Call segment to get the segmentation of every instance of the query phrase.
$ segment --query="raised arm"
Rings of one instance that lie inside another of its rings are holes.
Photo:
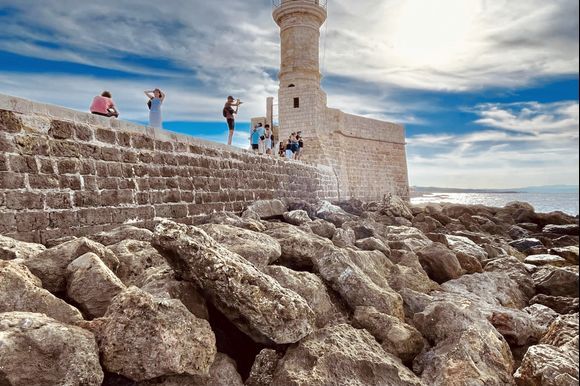
[[[150,99],[154,98],[154,91],[144,91],[144,94]]]
[[[164,92],[160,91],[160,98],[162,102],[164,101],[166,94]]]

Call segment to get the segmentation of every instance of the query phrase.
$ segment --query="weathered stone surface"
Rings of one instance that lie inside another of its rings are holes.
[[[144,272],[153,267],[162,267],[167,265],[165,260],[150,243],[150,241],[141,241],[128,239],[109,246],[109,248],[117,257],[119,261],[119,265],[116,274],[119,278],[126,286],[135,285],[136,282]]]
[[[433,344],[433,348],[422,352],[415,360],[413,367],[416,373],[421,374],[422,381],[427,385],[463,385],[480,384],[501,386],[514,384],[512,376],[514,363],[510,349],[507,343],[489,322],[481,319],[474,313],[453,302],[442,301],[429,304],[424,311],[415,314],[413,321],[418,330]]]
[[[567,260],[569,263],[577,265],[579,264],[579,248],[576,246],[568,246],[566,247],[558,247],[550,249],[550,253],[560,256]]]
[[[279,363],[273,378],[272,385],[282,386],[299,385],[319,386],[336,385],[365,386],[370,385],[422,385],[420,380],[395,357],[385,352],[370,334],[364,330],[358,330],[346,324],[341,324],[318,330],[287,350],[286,354]]]
[[[558,318],[559,314],[550,308],[540,304],[534,304],[522,310],[526,312],[532,316],[537,323],[542,329],[542,330],[547,331],[548,328],[556,318]]]
[[[535,285],[531,275],[524,264],[516,258],[511,256],[494,260],[485,266],[485,272],[495,272],[507,274],[511,279],[517,283],[523,293],[529,298],[533,297],[535,294]]]
[[[342,228],[337,228],[332,238],[334,245],[338,247],[343,248],[349,247],[354,245],[356,238],[355,234],[353,230],[349,228],[346,229]]]
[[[18,258],[27,259],[38,254],[46,249],[46,247],[40,244],[29,243],[20,241],[7,237],[0,235],[0,260],[10,260]]]
[[[570,342],[579,335],[579,313],[564,315],[560,316],[551,323],[546,333],[542,338],[540,342],[542,344],[547,344],[558,347],[561,347]]]
[[[578,357],[579,353],[578,346],[578,335],[575,339],[562,347],[558,347],[542,344],[530,347],[524,357],[520,367],[514,375],[514,377],[518,386],[573,386],[579,384],[579,378]]]
[[[373,307],[356,307],[353,317],[353,325],[358,328],[363,328],[373,335],[386,351],[393,354],[404,362],[410,362],[420,353],[423,348],[424,344],[422,335],[413,327],[405,323],[394,317],[379,312]]]
[[[96,254],[89,252],[77,258],[68,265],[66,270],[67,280],[67,296],[77,304],[83,312],[91,318],[99,317],[104,315],[113,298],[126,289],[125,285],[107,267]]]
[[[207,305],[204,298],[191,282],[183,280],[176,272],[167,265],[164,266],[150,268],[137,279],[135,285],[145,291],[157,298],[168,299],[176,299],[181,301],[192,314],[199,318],[209,320]]]
[[[410,250],[415,252],[419,250],[429,246],[434,243],[427,237],[418,229],[406,226],[391,226],[387,227],[388,231],[387,238],[390,247],[392,242],[398,242],[403,244]],[[401,249],[400,247],[395,249]]]
[[[23,312],[0,313],[0,368],[0,384],[5,385],[46,385],[97,386],[101,385],[104,375],[99,363],[99,355],[94,336],[89,332],[78,327],[63,324],[42,314]]]
[[[363,257],[362,253],[358,255],[353,251],[349,254],[345,251],[336,251],[322,256],[318,256],[315,261],[315,268],[322,278],[329,283],[332,288],[339,293],[352,310],[359,306],[373,306],[380,312],[403,319],[403,307],[401,297],[391,289],[386,280],[385,274],[375,269],[370,265],[370,261],[357,260],[357,257]],[[383,257],[383,253],[377,252]],[[365,267],[364,271],[361,266]]]
[[[265,219],[282,216],[288,210],[284,203],[280,200],[276,199],[270,200],[261,200],[255,201],[250,205],[246,209],[246,211],[251,211],[258,215],[260,219]]]
[[[263,349],[256,357],[248,378],[245,383],[245,386],[269,386],[273,385],[273,379],[278,363],[282,357],[279,353],[271,349]]]
[[[454,252],[453,252],[443,245],[438,243],[434,243],[431,245],[415,251],[423,268],[430,278],[439,283],[458,278],[464,274],[464,271],[459,262]]]
[[[556,225],[551,224],[545,226],[542,231],[544,233],[553,233],[557,234],[564,235],[578,236],[580,233],[580,229],[578,224]]]
[[[482,261],[488,258],[488,256],[484,249],[467,237],[451,235],[446,235],[447,242],[450,249],[454,251],[456,255],[466,255],[472,257],[474,257],[481,262]]]
[[[114,298],[104,317],[95,320],[90,328],[95,331],[99,345],[103,366],[107,371],[121,375],[136,381],[141,381],[167,375],[183,374],[200,375],[207,374],[216,354],[215,337],[207,321],[197,318],[186,309],[181,302],[174,300],[158,299],[135,287],[131,287]]]
[[[575,297],[579,297],[579,276],[577,268],[575,271],[570,268],[559,268],[547,266],[532,274],[538,293],[554,296]]]
[[[314,312],[316,317],[316,326],[320,328],[324,326],[329,322],[333,320],[340,319],[342,316],[339,310],[334,303],[326,287],[321,279],[314,274],[307,272],[297,272],[282,266],[269,266],[263,269],[263,272],[274,278],[283,287],[291,290],[303,297]]]
[[[331,239],[333,236],[336,229],[335,225],[325,220],[317,219],[304,225],[314,234],[324,238]]]
[[[383,200],[380,205],[379,212],[390,217],[401,217],[410,220],[414,217],[408,204],[403,200],[399,197],[394,195],[387,195]]]
[[[564,258],[557,255],[545,254],[540,254],[538,255],[530,255],[525,258],[524,263],[539,266],[549,265],[556,266],[562,266],[569,265],[568,261]]]
[[[25,264],[30,270],[35,275],[41,279],[43,287],[51,292],[63,292],[66,288],[66,268],[72,261],[86,253],[91,252],[95,254],[106,264],[108,268],[115,272],[119,264],[117,257],[109,249],[98,243],[86,238],[78,238],[49,249],[26,260]]]
[[[229,225],[238,227],[258,232],[262,232],[265,230],[265,226],[258,220],[250,219],[246,218],[242,218],[234,214],[226,212],[216,212],[201,218],[193,224],[214,224]]]
[[[357,247],[360,249],[369,251],[376,250],[383,252],[387,257],[391,257],[391,251],[389,247],[385,245],[385,243],[379,239],[374,237],[370,237],[362,239],[356,240],[355,245]]]
[[[514,240],[522,239],[526,238],[530,236],[530,231],[521,227],[521,226],[516,225],[512,225],[508,230],[508,235]],[[534,226],[535,228],[535,223]]]
[[[265,233],[277,240],[281,247],[281,255],[277,263],[298,269],[307,268],[311,268],[313,264],[313,259],[317,256],[328,252],[335,249],[334,244],[330,241],[315,234],[308,233],[297,227],[286,224],[276,224],[277,226],[267,230]]]
[[[166,257],[171,266],[188,280],[193,282],[222,313],[240,329],[257,341],[266,343],[275,342],[279,344],[296,342],[311,332],[314,324],[314,314],[304,299],[293,291],[283,288],[276,280],[261,272],[240,256],[219,245],[201,229],[177,224],[170,221],[164,221],[156,227],[153,245]]]
[[[312,220],[309,216],[307,212],[303,210],[296,210],[288,212],[287,212],[283,214],[283,220],[292,225],[298,226],[311,222]]]
[[[4,261],[0,260],[0,313],[16,311],[38,313],[45,314],[50,317],[64,323],[74,324],[77,321],[82,320],[82,315],[77,309],[51,294],[51,293],[41,287],[41,281],[29,272],[31,271],[18,260],[8,261]]]
[[[264,233],[260,233],[228,225],[206,224],[199,227],[203,230],[218,243],[229,250],[241,256],[259,268],[263,268],[269,264],[275,262],[281,255],[281,247],[279,242],[272,237]]]
[[[541,294],[535,296],[530,300],[530,304],[540,304],[548,307],[560,314],[564,314],[575,313],[580,311],[580,304],[578,298],[552,296]]]
[[[153,235],[151,231],[147,229],[142,228],[138,228],[134,226],[130,225],[124,225],[110,231],[102,232],[88,238],[93,240],[106,246],[109,246],[113,244],[116,244],[124,240],[135,240],[139,241],[150,242]]]
[[[396,291],[399,292],[405,288],[408,288],[421,293],[429,293],[440,288],[438,284],[430,279],[423,269],[399,264],[389,267],[386,277],[390,287]]]

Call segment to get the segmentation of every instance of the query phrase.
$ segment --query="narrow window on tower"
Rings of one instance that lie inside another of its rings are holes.
[[[299,108],[300,106],[300,102],[298,97],[297,97],[293,99],[294,104],[294,108]]]

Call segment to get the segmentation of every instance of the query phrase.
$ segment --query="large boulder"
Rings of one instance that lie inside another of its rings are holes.
[[[496,259],[485,265],[485,272],[495,272],[507,274],[514,282],[516,282],[522,292],[529,298],[533,297],[536,291],[534,282],[531,275],[522,262],[516,258],[511,256]]]
[[[391,251],[389,247],[385,245],[385,243],[379,239],[374,237],[369,237],[362,239],[356,240],[355,246],[360,249],[369,251],[376,250],[383,252],[387,257],[391,257]]]
[[[169,221],[163,221],[156,227],[153,244],[168,261],[170,265],[186,279],[194,283],[202,292],[228,319],[257,342],[282,344],[295,342],[307,335],[313,330],[315,316],[305,300],[293,291],[283,288],[276,280],[260,271],[245,259],[218,244],[202,230],[193,226],[189,227]]]
[[[406,226],[389,226],[387,229],[387,233],[386,237],[390,247],[393,248],[393,245],[401,244],[397,249],[402,249],[403,245],[409,250],[416,251],[432,245],[434,243],[419,230],[415,228]]]
[[[550,233],[562,235],[579,236],[580,229],[578,224],[558,225],[551,224],[545,226],[542,231],[544,233]]]
[[[330,239],[333,237],[336,227],[334,224],[327,221],[320,219],[318,219],[311,222],[304,224],[303,227],[306,227],[314,234],[324,238]]]
[[[316,316],[316,326],[320,328],[324,326],[329,322],[341,318],[341,314],[322,280],[317,276],[309,272],[298,272],[282,266],[269,266],[264,268],[263,272],[274,278],[283,287],[291,290],[303,297],[314,312]]]
[[[82,320],[82,315],[78,310],[41,287],[41,282],[38,278],[31,274],[27,267],[17,261],[4,261],[0,260],[0,313],[16,311],[39,313],[45,314],[50,317],[64,323],[74,324],[77,321]]]
[[[373,335],[385,350],[391,353],[406,363],[411,362],[423,349],[424,343],[422,335],[413,327],[405,323],[394,317],[379,312],[373,307],[356,307],[353,317],[353,325],[358,328],[363,328]]]
[[[534,304],[523,309],[526,312],[532,316],[545,333],[553,322],[553,321],[559,317],[559,314],[555,311],[548,307],[540,304]]]
[[[509,345],[488,321],[479,317],[476,313],[455,302],[439,301],[428,304],[423,311],[414,315],[413,321],[417,329],[433,344],[432,348],[424,351],[416,358],[413,367],[416,373],[421,374],[422,381],[427,385],[473,385],[478,384],[504,386],[514,384],[512,376],[514,363]]]
[[[98,256],[92,253],[88,253],[79,257],[69,264],[66,269],[67,281],[67,294],[69,298],[73,300],[86,315],[91,318],[99,317],[104,315],[113,298],[126,289],[125,285],[115,275],[100,259]]]
[[[527,253],[534,248],[545,248],[544,245],[539,239],[535,238],[525,238],[516,240],[510,242],[509,245],[513,247],[519,251],[525,254],[529,254]]]
[[[295,210],[293,211],[287,212],[283,214],[283,217],[284,221],[292,225],[299,226],[307,223],[312,222],[312,220],[309,216],[307,212],[303,210]]]
[[[141,241],[150,242],[154,234],[149,229],[140,228],[130,225],[123,225],[121,226],[109,231],[105,231],[89,237],[91,239],[103,245],[107,246],[118,243],[124,240],[134,240]]]
[[[337,251],[316,257],[315,269],[325,281],[329,283],[332,288],[341,295],[342,299],[349,305],[352,310],[359,306],[373,306],[380,312],[397,317],[402,320],[404,316],[402,298],[389,286],[384,273],[389,268],[385,267],[385,271],[377,270],[377,266],[371,267],[371,262],[377,258],[364,259],[362,254],[351,252],[349,257],[348,251]],[[379,255],[384,257],[383,253],[378,252]]]
[[[579,265],[579,250],[578,246],[568,246],[564,247],[558,247],[550,249],[550,253],[562,257],[567,260],[570,264]]]
[[[265,233],[260,233],[228,225],[207,224],[199,226],[203,230],[218,243],[232,252],[237,254],[244,258],[260,269],[275,261],[281,256],[281,247],[278,241]]]
[[[563,346],[574,339],[579,336],[579,313],[564,315],[560,316],[551,323],[546,333],[542,338],[540,342],[542,344],[547,344],[559,347]]]
[[[117,257],[119,261],[119,265],[116,274],[119,278],[126,286],[135,285],[136,281],[148,268],[166,266],[165,260],[150,243],[150,241],[143,241],[128,239],[109,246],[109,248]]]
[[[9,260],[21,258],[23,259],[27,259],[36,255],[44,251],[46,248],[44,245],[38,244],[19,241],[11,238],[0,235],[0,260]]]
[[[410,207],[408,203],[401,198],[397,196],[389,194],[390,195],[385,196],[380,204],[379,212],[389,217],[396,218],[404,218],[408,220],[413,220],[413,214]]]
[[[352,229],[348,228],[347,229],[341,228],[337,228],[332,238],[332,242],[333,242],[335,246],[342,248],[350,247],[354,246],[356,239],[355,233]]]
[[[248,377],[245,383],[245,386],[269,386],[273,385],[273,377],[279,362],[282,357],[279,353],[271,349],[262,349],[255,359]]]
[[[580,305],[579,298],[552,296],[543,294],[539,294],[530,299],[530,304],[540,304],[550,308],[560,314],[564,314],[575,313],[580,311]]]
[[[317,211],[316,216],[321,219],[325,220],[334,224],[335,226],[340,228],[345,222],[352,220],[356,218],[355,216],[348,213],[338,206],[334,205],[327,201],[322,201],[322,202]]]
[[[449,249],[442,244],[438,243],[434,243],[416,251],[416,253],[423,268],[430,278],[439,283],[458,278],[464,274],[464,271],[459,262],[454,252]]]
[[[26,260],[25,263],[32,273],[41,279],[44,288],[52,292],[63,292],[66,288],[66,268],[72,261],[88,252],[96,254],[111,271],[116,272],[119,262],[114,253],[104,246],[87,238],[78,238],[46,250]]]
[[[421,381],[395,357],[385,352],[370,334],[364,330],[358,330],[346,324],[340,324],[318,330],[287,350],[285,355],[278,364],[277,369],[273,377],[272,385],[282,386],[299,385],[319,386],[336,385],[364,386],[371,385],[398,385],[402,386],[413,385],[422,385]]]
[[[262,232],[266,229],[264,224],[259,220],[248,218],[242,218],[234,214],[227,212],[215,212],[208,215],[193,219],[194,223],[198,225],[205,224],[215,224],[235,226],[241,228],[250,230],[258,232]]]
[[[536,345],[529,348],[524,357],[520,366],[514,375],[514,377],[518,386],[569,386],[578,385],[580,380],[578,361],[579,352],[578,341],[578,335],[574,340],[561,347],[544,344]]]
[[[538,266],[550,265],[555,266],[559,266],[559,267],[563,266],[570,265],[568,261],[564,258],[560,256],[556,255],[548,254],[539,254],[537,255],[530,255],[525,258],[524,263],[533,265]]]
[[[90,332],[75,326],[63,324],[43,314],[23,312],[6,312],[0,314],[0,385],[60,385],[83,386],[98,386],[102,384],[104,375],[99,363],[99,352],[94,336]]]
[[[162,376],[179,374],[202,375],[207,374],[216,354],[216,346],[215,337],[208,322],[197,318],[187,310],[180,301],[155,298],[149,294],[135,287],[131,287],[113,299],[105,316],[92,322],[88,327],[94,331],[97,337],[103,365],[108,372],[119,374],[135,381],[141,381]]]
[[[259,200],[255,201],[250,205],[245,210],[255,213],[260,219],[265,219],[283,216],[287,209],[286,205],[280,200],[276,199],[270,200]]]
[[[208,320],[209,316],[206,301],[199,291],[191,282],[184,280],[171,268],[167,265],[151,268],[141,275],[135,283],[136,286],[149,293],[155,297],[165,299],[176,299],[181,301],[192,314],[199,318]]]
[[[532,274],[538,293],[540,293],[552,296],[579,297],[579,276],[577,266],[575,271],[571,268],[559,268],[547,266]]]
[[[309,233],[297,227],[286,224],[276,224],[276,226],[268,229],[265,233],[277,240],[281,247],[281,256],[276,263],[297,269],[308,269],[313,267],[313,259],[317,256],[335,249],[334,244],[329,240],[315,234]]]
[[[436,282],[432,281],[421,267],[418,268],[400,264],[395,264],[389,268],[386,277],[390,287],[397,292],[401,292],[405,288],[411,289],[418,292],[425,293],[429,293],[440,288]]]
[[[447,235],[446,237],[448,246],[456,255],[463,269],[469,273],[482,272],[482,268],[481,263],[489,257],[485,250],[470,239],[466,237],[460,236]]]

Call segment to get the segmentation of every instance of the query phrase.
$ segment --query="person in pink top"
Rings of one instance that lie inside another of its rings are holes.
[[[109,117],[113,117],[118,118],[119,114],[112,99],[111,93],[108,91],[103,91],[100,96],[95,96],[90,107],[91,114],[94,114]]]

